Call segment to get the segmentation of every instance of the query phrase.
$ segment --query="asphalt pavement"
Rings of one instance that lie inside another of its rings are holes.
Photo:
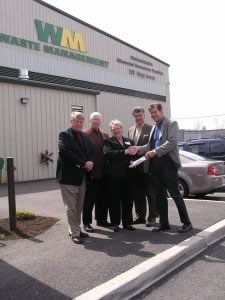
[[[171,231],[159,233],[152,233],[151,228],[147,228],[143,225],[136,225],[137,230],[133,232],[122,230],[118,233],[114,233],[111,228],[97,227],[94,221],[95,233],[85,240],[83,245],[76,245],[68,238],[66,217],[59,189],[54,180],[44,182],[24,183],[16,186],[16,194],[17,208],[32,210],[35,214],[56,217],[61,220],[43,234],[31,239],[26,240],[0,241],[0,299],[72,299],[140,264],[156,256],[225,218],[225,202],[202,201],[193,199],[185,201],[194,227],[193,231],[185,234],[178,234],[177,231],[180,226],[178,214],[173,201],[169,199],[169,215],[171,227]],[[8,218],[8,200],[4,193],[5,186],[1,187],[0,210],[0,218]]]
[[[225,299],[225,274],[224,270],[225,264],[225,239],[222,239],[221,241],[210,247],[204,252],[191,261],[187,263],[153,286],[134,298],[131,300],[159,300],[163,299],[184,300],[212,300],[210,299],[221,300]]]

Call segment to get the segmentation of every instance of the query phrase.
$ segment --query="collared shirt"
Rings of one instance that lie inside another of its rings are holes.
[[[142,129],[145,123],[142,123],[144,124],[137,126],[136,124],[135,129],[133,139],[135,145],[137,145],[139,139],[142,131]]]
[[[81,132],[80,131],[76,131],[73,129],[72,128],[72,133],[74,138],[78,144],[81,150],[85,155],[86,157],[86,150],[82,136]]]
[[[159,135],[162,124],[164,120],[164,118],[158,123],[156,123],[153,135],[153,139],[154,147],[155,149],[159,147],[160,147],[160,139]]]

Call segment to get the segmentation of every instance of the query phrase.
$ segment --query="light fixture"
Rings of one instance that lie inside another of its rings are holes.
[[[29,99],[27,98],[20,98],[21,102],[21,104],[27,104],[29,101]]]

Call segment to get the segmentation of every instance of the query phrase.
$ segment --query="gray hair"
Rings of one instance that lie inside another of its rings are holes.
[[[132,115],[134,115],[134,113],[141,113],[139,112],[145,113],[144,108],[142,107],[135,107],[132,112]]]
[[[94,112],[92,113],[91,113],[90,117],[90,121],[96,117],[99,117],[102,121],[102,115],[98,112]]]

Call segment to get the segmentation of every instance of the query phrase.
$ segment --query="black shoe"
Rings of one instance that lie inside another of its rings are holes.
[[[89,237],[89,234],[82,231],[80,232],[80,236],[81,238],[85,238]]]
[[[107,221],[97,221],[97,226],[107,227],[112,226],[110,225],[112,224]]]
[[[133,224],[145,224],[145,222],[146,222],[144,218],[137,217],[133,220]]]
[[[168,225],[160,225],[156,227],[151,231],[154,232],[158,232],[163,231],[170,230],[170,226]]]
[[[82,239],[81,241],[80,237],[72,237],[72,241],[77,244],[82,244]]]
[[[119,226],[117,224],[115,227],[114,225],[113,231],[115,232],[119,232],[120,230]]]
[[[156,222],[156,218],[150,218],[146,223],[146,227],[151,227],[155,226]]]
[[[133,231],[137,229],[131,225],[126,225],[124,226],[123,227],[123,228],[128,230]]]
[[[189,231],[193,229],[192,224],[190,223],[186,224],[185,224],[177,231],[180,233],[184,233]]]
[[[93,228],[90,224],[86,224],[85,226],[84,224],[84,230],[88,232],[92,232],[93,234],[94,230]]]

